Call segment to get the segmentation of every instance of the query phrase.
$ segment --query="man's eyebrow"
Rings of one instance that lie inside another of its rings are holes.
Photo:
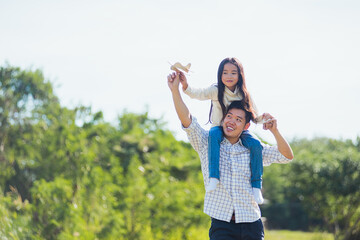
[[[239,115],[236,115],[236,117],[243,119],[245,118]],[[235,115],[233,113],[229,111],[227,114]]]

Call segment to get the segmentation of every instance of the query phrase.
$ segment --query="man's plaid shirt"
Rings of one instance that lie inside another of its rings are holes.
[[[219,163],[220,173],[220,182],[215,190],[205,194],[204,207],[204,212],[211,217],[220,220],[230,222],[233,213],[235,212],[235,223],[252,222],[258,220],[261,216],[260,208],[255,201],[252,193],[250,163],[250,151],[242,145],[240,141],[233,145],[225,138],[220,145],[220,159]],[[209,181],[208,152],[208,131],[204,130],[198,123],[195,117],[192,117],[192,122],[188,128],[183,128],[187,135],[192,146],[200,156],[201,166],[205,186]],[[291,161],[283,156],[278,150],[276,146],[263,145],[263,165],[267,166],[273,163],[287,163]]]

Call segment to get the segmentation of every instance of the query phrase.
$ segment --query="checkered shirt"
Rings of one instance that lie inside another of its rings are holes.
[[[240,140],[235,144],[231,144],[225,137],[220,146],[220,159],[219,163],[220,173],[220,182],[215,190],[205,194],[204,205],[204,212],[211,217],[220,220],[230,222],[233,214],[235,211],[235,223],[252,222],[258,220],[261,216],[260,208],[256,202],[252,193],[250,163],[250,151],[242,145]],[[188,128],[183,128],[187,134],[189,140],[192,146],[199,155],[201,163],[201,168],[205,187],[209,181],[208,150],[208,139],[209,133],[199,125],[195,117],[192,117],[192,122]],[[263,165],[267,166],[273,163],[287,163],[291,161],[283,156],[278,150],[276,146],[263,145]]]

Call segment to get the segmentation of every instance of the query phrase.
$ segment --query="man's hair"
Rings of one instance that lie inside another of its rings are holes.
[[[231,109],[239,109],[244,111],[245,113],[245,117],[246,123],[250,122],[251,118],[251,112],[247,111],[244,106],[242,102],[243,101],[234,101],[228,106],[225,116],[224,114],[224,119],[226,115]]]

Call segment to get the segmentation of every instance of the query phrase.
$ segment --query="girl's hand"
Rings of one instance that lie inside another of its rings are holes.
[[[179,77],[179,73],[172,73],[167,76],[168,81],[168,85],[171,91],[173,91],[179,88],[179,81],[180,83]]]
[[[181,82],[183,91],[185,91],[188,87],[187,79],[184,73],[182,72],[178,72],[179,74],[180,84]]]
[[[265,122],[263,125],[263,129],[266,130],[270,130],[273,134],[276,130],[277,132],[277,121],[273,116],[268,113],[264,113],[263,116],[263,118]]]

